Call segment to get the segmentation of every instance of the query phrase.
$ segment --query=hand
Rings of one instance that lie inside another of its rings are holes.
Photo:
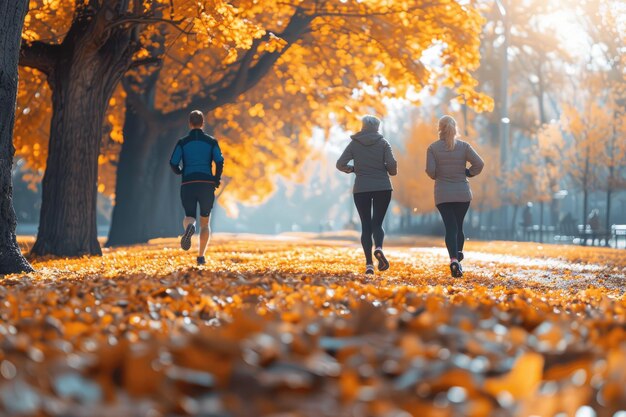
[[[221,183],[221,180],[216,180],[215,183],[215,187],[216,189],[220,187]]]
[[[471,174],[469,169],[467,168],[466,167],[465,172],[466,177],[470,178],[474,176]]]

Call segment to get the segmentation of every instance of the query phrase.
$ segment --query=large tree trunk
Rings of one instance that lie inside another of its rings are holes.
[[[184,130],[179,128],[163,132],[160,136],[155,150],[153,170],[154,174],[152,177],[153,182],[150,195],[152,200],[150,203],[154,209],[147,218],[148,222],[149,237],[171,237],[176,236],[182,233],[182,222],[184,215],[180,198],[180,189],[181,177],[173,174],[168,165],[171,154],[177,140],[184,134]]]
[[[124,128],[124,141],[121,151],[117,170],[116,189],[116,202],[113,210],[112,221],[108,239],[107,246],[114,246],[127,245],[147,242],[149,236],[145,219],[150,210],[154,210],[156,206],[150,206],[150,199],[149,186],[153,172],[149,170],[153,143],[157,136],[156,132],[149,122],[135,113],[128,102]]]
[[[18,62],[22,29],[25,15],[28,9],[28,0],[0,0],[0,145],[0,275],[22,272],[31,272],[32,268],[22,255],[16,240],[16,219],[12,201],[12,181],[11,172],[14,152],[13,139],[18,73]]]
[[[46,172],[42,184],[42,206],[37,240],[32,250],[32,254],[63,256],[99,255],[101,251],[97,237],[96,215],[98,160],[102,135],[102,127],[109,100],[120,80],[131,64],[136,45],[133,40],[137,35],[124,29],[107,36],[106,21],[99,21],[100,15],[93,24],[91,19],[81,20],[74,25],[57,51],[48,71],[48,82],[52,89],[53,114],[51,124]]]
[[[517,226],[516,222],[518,209],[519,209],[519,205],[514,203],[513,207],[513,211],[511,225],[511,232],[512,240],[517,240],[517,235],[516,230],[517,232]]]
[[[98,161],[104,115],[111,92],[106,90],[102,79],[98,77],[96,72],[77,78],[73,70],[63,74],[56,74],[52,98],[53,109],[47,166],[42,185],[42,208],[38,236],[32,252],[37,255],[53,254],[59,256],[100,255],[101,251],[97,238],[96,210]]]
[[[120,156],[116,187],[116,202],[107,246],[114,246],[144,243],[153,238],[176,236],[181,233],[181,224],[183,214],[179,197],[180,178],[172,173],[169,167],[169,159],[177,139],[183,135],[182,129],[163,130],[145,118],[134,114],[131,119],[127,118],[124,134],[125,139]]]
[[[544,208],[545,204],[543,200],[540,203],[540,214],[539,235],[539,242],[543,244],[544,236]]]

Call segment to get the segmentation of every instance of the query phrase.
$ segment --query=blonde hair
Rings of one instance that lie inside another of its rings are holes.
[[[446,150],[453,150],[456,144],[457,132],[457,126],[456,122],[454,118],[448,115],[445,115],[439,119],[438,128],[439,139],[444,141],[446,146]]]

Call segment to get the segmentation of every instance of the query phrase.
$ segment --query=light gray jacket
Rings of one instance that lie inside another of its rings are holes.
[[[362,131],[351,136],[351,141],[346,148],[338,160],[336,166],[341,171],[347,173],[356,173],[353,193],[393,190],[389,175],[394,176],[397,174],[397,162],[393,154],[390,144],[386,141],[382,135],[375,131]],[[351,160],[355,161],[353,165],[348,165]]]
[[[435,179],[435,205],[448,202],[468,202],[472,200],[472,194],[466,174],[466,165],[468,161],[471,165],[468,172],[470,177],[477,175],[481,172],[484,166],[484,162],[469,143],[459,140],[458,139],[453,150],[447,150],[444,140],[438,140],[429,146],[427,153],[427,157],[426,172],[430,178]]]

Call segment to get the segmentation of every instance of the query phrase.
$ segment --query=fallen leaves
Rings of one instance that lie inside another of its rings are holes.
[[[561,412],[572,413],[585,404],[608,412],[626,406],[625,302],[620,289],[583,284],[591,267],[602,275],[606,269],[624,271],[624,260],[609,250],[605,265],[592,258],[583,267],[573,263],[565,284],[556,286],[533,280],[529,273],[512,274],[516,264],[474,257],[469,250],[464,280],[448,279],[443,252],[398,247],[388,251],[393,270],[373,277],[352,273],[361,267],[359,248],[343,242],[281,241],[235,241],[228,239],[214,244],[207,267],[187,266],[193,257],[160,245],[175,246],[174,240],[108,252],[101,258],[39,261],[35,275],[5,277],[0,290],[0,411],[16,415],[134,415],[327,416],[362,415],[386,417],[396,415],[551,415]],[[569,254],[565,249],[544,247],[545,265],[533,257],[527,261],[557,282],[561,274],[553,254]],[[492,282],[492,268],[504,271],[507,282]],[[527,256],[534,251],[530,245],[515,248],[515,257]],[[471,248],[485,253],[492,245],[474,243]]]

